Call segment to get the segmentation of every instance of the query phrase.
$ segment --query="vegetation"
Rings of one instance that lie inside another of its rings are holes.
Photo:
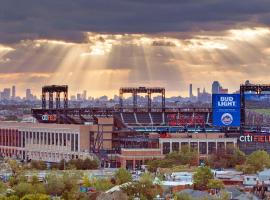
[[[129,182],[132,180],[132,176],[126,169],[122,168],[121,168],[119,169],[115,172],[114,178],[115,176],[116,180],[116,183],[120,185],[124,183]]]
[[[197,189],[205,189],[207,188],[207,184],[210,182],[208,181],[214,178],[213,173],[212,173],[210,168],[208,167],[199,167],[194,174],[193,178],[194,186]]]
[[[141,199],[145,199],[145,200],[149,199],[153,199],[155,197],[159,194],[161,195],[163,191],[160,185],[157,185],[153,184],[153,179],[150,174],[146,174],[137,182],[132,182],[121,187],[121,188],[124,193],[126,193],[130,200],[132,200],[137,197],[137,198]]]
[[[250,174],[255,173],[264,169],[265,168],[270,167],[270,157],[268,153],[266,151],[262,150],[258,150],[254,152],[247,157],[246,162],[242,165],[240,165],[236,166],[236,170],[237,169],[244,172],[245,173]]]
[[[186,146],[182,146],[181,151],[175,151],[167,155],[166,155],[165,159],[161,160],[152,160],[147,163],[149,171],[154,172],[156,172],[158,168],[167,168],[176,167],[180,165],[197,166],[198,164],[198,154],[196,149],[192,149],[185,145]]]
[[[223,182],[221,180],[211,179],[210,179],[207,184],[207,188],[210,189],[215,189],[220,190],[225,188],[223,187],[225,187]]]
[[[84,176],[83,179],[83,186],[88,187],[93,187],[98,191],[106,191],[113,187],[114,185],[112,181],[108,179],[102,178],[104,179],[99,179],[95,178],[90,180],[88,177]]]
[[[189,194],[185,193],[179,193],[181,194],[177,194],[174,196],[174,200],[194,200]]]
[[[237,148],[234,148],[230,147],[232,148],[227,148],[227,150],[225,151],[220,151],[210,156],[208,161],[209,165],[213,168],[231,168],[236,166],[237,165],[241,165],[245,163],[246,157],[244,153]]]
[[[45,162],[43,161],[36,161],[32,160],[30,164],[31,164],[31,168],[33,169],[40,170],[46,170],[47,168],[47,166]]]

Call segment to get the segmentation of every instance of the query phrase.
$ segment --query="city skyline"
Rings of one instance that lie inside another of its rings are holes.
[[[0,84],[3,89],[16,83],[19,95],[23,94],[22,89],[31,88],[34,93],[39,94],[41,86],[54,84],[58,85],[69,84],[70,92],[74,94],[83,89],[88,91],[89,96],[113,95],[118,93],[119,88],[125,86],[136,87],[141,86],[154,87],[158,86],[165,87],[168,95],[173,96],[177,95],[188,96],[188,85],[193,82],[194,88],[200,87],[210,91],[212,81],[217,80],[221,81],[226,88],[235,91],[239,89],[239,84],[248,79],[255,83],[267,83],[270,63],[270,39],[269,14],[270,2],[248,0],[244,4],[237,1],[224,1],[214,2],[210,0],[206,0],[199,3],[179,1],[165,2],[161,1],[149,2],[140,1],[136,2],[130,1],[124,2],[117,0],[111,2],[103,1],[92,1],[86,2],[82,0],[55,3],[55,1],[49,0],[41,4],[34,1],[16,3],[12,1],[2,1],[0,21],[1,25],[0,36]]]
[[[10,100],[18,98],[33,99],[34,98],[40,99],[41,95],[41,92],[36,92],[38,93],[33,92],[31,88],[27,88],[19,91],[15,84],[10,87],[4,88],[0,88],[0,99],[10,99]],[[208,90],[206,90],[206,87],[192,87],[194,86],[191,82],[189,85],[188,92],[187,90],[188,95],[181,95],[180,91],[174,95],[169,95],[172,93],[170,93],[165,97],[176,97],[181,96],[179,97],[187,98],[198,97],[199,94],[207,93],[208,94],[212,94],[213,87],[212,84],[218,81],[213,81],[213,82],[209,87],[211,88]],[[69,99],[76,99],[87,100],[90,98],[99,98],[105,96],[106,96],[112,100],[115,96],[119,96],[119,90],[111,95],[104,94],[99,96],[93,96],[86,90],[80,90],[82,91],[70,92],[69,93]],[[222,89],[222,83],[218,83],[221,85],[219,85]],[[147,96],[142,94],[138,96]],[[130,95],[127,95],[126,98],[129,98]],[[227,91],[227,92],[224,93],[228,93],[228,88]],[[153,96],[159,96],[157,95],[159,94],[155,95]],[[233,92],[237,92],[235,91],[230,91]],[[192,92],[190,90],[191,88]],[[192,94],[192,96],[189,95]]]

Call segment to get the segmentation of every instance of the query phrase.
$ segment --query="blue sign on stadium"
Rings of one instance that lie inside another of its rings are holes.
[[[213,120],[213,125],[216,126],[228,126],[235,127],[240,126],[240,95],[238,94],[213,94],[212,97]]]

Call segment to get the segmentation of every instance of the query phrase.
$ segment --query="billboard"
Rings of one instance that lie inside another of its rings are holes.
[[[240,126],[240,95],[238,94],[213,94],[212,97],[213,120],[213,125],[216,126],[222,127],[226,126],[235,127]]]
[[[270,94],[245,94],[245,125],[254,126],[269,126],[270,124]]]

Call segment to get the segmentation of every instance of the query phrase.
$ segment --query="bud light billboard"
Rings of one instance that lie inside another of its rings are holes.
[[[213,94],[212,97],[213,120],[213,125],[216,126],[222,127],[227,126],[232,127],[236,127],[240,126],[240,95],[238,94]]]

